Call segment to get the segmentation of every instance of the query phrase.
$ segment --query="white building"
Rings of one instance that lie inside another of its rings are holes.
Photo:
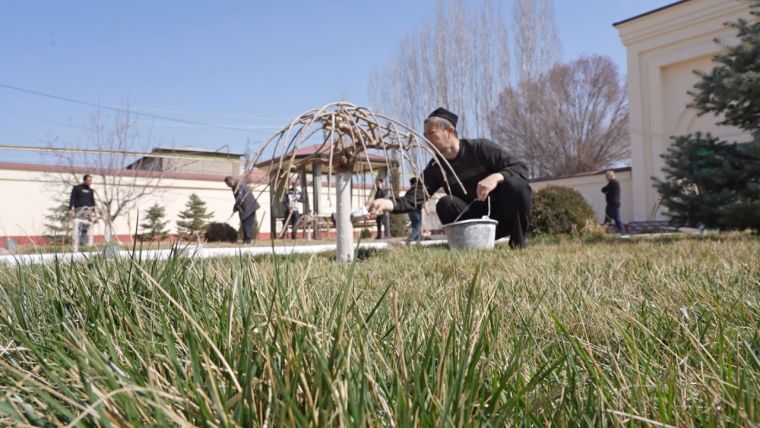
[[[722,119],[711,115],[698,116],[697,111],[689,107],[692,98],[688,93],[699,80],[694,70],[709,71],[714,67],[713,57],[722,51],[722,45],[715,42],[716,38],[728,45],[736,43],[735,30],[723,25],[741,18],[751,18],[749,4],[746,0],[682,0],[614,24],[627,50],[627,71],[630,113],[630,136],[631,168],[616,171],[621,187],[621,215],[625,223],[669,219],[659,203],[659,195],[654,187],[652,177],[664,178],[662,171],[664,164],[661,155],[665,153],[673,137],[697,132],[708,133],[732,141],[747,141],[752,137],[738,129],[716,125]],[[567,177],[534,180],[531,184],[535,191],[550,185],[571,187],[580,192],[593,208],[599,221],[603,221],[605,202],[600,190],[606,183],[603,170],[596,173],[579,174]]]
[[[664,163],[661,157],[671,142],[671,137],[697,132],[708,133],[733,141],[746,141],[750,136],[735,128],[715,125],[721,120],[712,115],[698,116],[696,111],[688,106],[693,98],[688,94],[698,79],[693,70],[710,71],[714,66],[713,57],[723,49],[716,39],[730,45],[736,43],[735,30],[723,24],[742,18],[750,18],[749,2],[744,0],[683,0],[614,24],[627,50],[627,69],[630,111],[632,217],[623,216],[624,221],[641,221],[667,219],[659,204],[659,196],[653,185],[652,176],[663,178],[662,170]]]

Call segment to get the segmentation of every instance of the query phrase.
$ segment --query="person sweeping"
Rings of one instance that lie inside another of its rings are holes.
[[[232,190],[234,196],[233,215],[236,211],[238,213],[243,234],[243,244],[250,244],[253,236],[253,228],[255,219],[256,211],[260,206],[253,195],[250,186],[231,176],[227,176],[224,180],[225,184]]]

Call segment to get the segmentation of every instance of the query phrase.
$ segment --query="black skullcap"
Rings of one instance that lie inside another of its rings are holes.
[[[442,107],[439,107],[430,114],[428,118],[436,117],[444,119],[448,121],[455,127],[457,126],[458,116]]]

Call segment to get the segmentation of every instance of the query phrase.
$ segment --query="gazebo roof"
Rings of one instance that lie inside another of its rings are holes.
[[[329,167],[330,159],[330,146],[327,144],[312,144],[314,145],[305,146],[298,149],[270,159],[256,163],[255,167],[261,170],[270,172],[274,169],[278,168],[282,158],[282,165],[285,166],[291,163],[297,164],[306,160],[317,161],[325,168]],[[359,173],[368,172],[371,166],[371,170],[377,170],[397,165],[397,161],[392,159],[388,159],[384,156],[365,152],[361,152],[354,164],[354,174]],[[313,162],[306,162],[301,165],[309,174],[313,171]]]

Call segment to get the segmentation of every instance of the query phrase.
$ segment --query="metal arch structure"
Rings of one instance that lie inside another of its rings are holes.
[[[255,168],[264,166],[256,163],[261,154],[268,150],[272,153],[272,160],[265,163],[272,178],[270,191],[272,195],[286,187],[289,174],[293,171],[300,171],[320,154],[327,157],[328,188],[334,178],[336,185],[336,216],[337,246],[336,261],[341,262],[351,261],[353,257],[353,228],[350,216],[350,186],[352,174],[368,167],[369,173],[374,176],[373,160],[381,156],[386,170],[390,171],[392,165],[402,163],[408,165],[415,176],[422,182],[421,172],[413,160],[421,153],[430,156],[441,170],[446,186],[450,188],[449,177],[453,177],[461,187],[461,182],[441,154],[428,140],[405,124],[369,109],[346,102],[334,102],[317,109],[312,109],[298,116],[282,128],[261,146],[254,162]],[[307,144],[313,144],[314,139],[322,142],[312,156],[296,157],[297,150]]]

